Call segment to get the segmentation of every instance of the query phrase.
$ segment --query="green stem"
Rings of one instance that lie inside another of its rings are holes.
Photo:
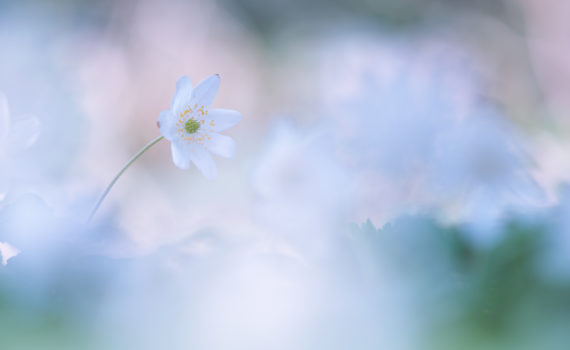
[[[159,136],[150,142],[135,154],[131,158],[113,179],[101,196],[92,210],[87,221],[89,223],[97,211],[103,201],[111,189],[124,172],[141,156],[149,149],[165,137]]]

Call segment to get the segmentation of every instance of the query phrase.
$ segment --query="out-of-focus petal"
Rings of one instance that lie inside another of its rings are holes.
[[[40,133],[41,123],[37,117],[33,116],[24,116],[14,120],[13,120],[7,140],[7,147],[9,150],[16,151],[28,148],[34,144],[38,138]]]
[[[234,156],[236,147],[235,142],[232,138],[224,135],[216,134],[211,134],[209,140],[205,143],[207,150],[213,153],[223,157],[231,158]]]
[[[220,83],[220,77],[217,73],[201,81],[193,91],[192,96],[191,107],[195,106],[193,105],[203,106],[207,108],[211,105],[217,93]]]
[[[220,132],[225,130],[235,125],[242,119],[242,115],[238,112],[233,110],[223,109],[214,109],[209,111],[205,119],[205,127],[214,132]]]
[[[184,142],[176,141],[171,142],[171,147],[172,157],[174,164],[178,167],[182,169],[188,169],[190,166],[190,162],[191,158],[190,153],[190,148]]]
[[[177,84],[176,91],[171,103],[171,110],[173,114],[177,115],[184,111],[190,103],[192,95],[192,85],[191,81],[188,76],[184,76],[178,79]]]
[[[158,120],[158,124],[161,134],[168,140],[172,141],[176,135],[176,118],[171,111],[164,111],[160,113]]]
[[[16,256],[20,253],[20,250],[19,250],[13,246],[5,242],[0,242],[0,252],[1,258],[2,256],[1,262],[3,266],[7,266],[8,260]]]
[[[207,179],[212,180],[216,179],[218,174],[217,172],[217,168],[211,155],[202,146],[198,145],[193,145],[190,154],[191,160]]]

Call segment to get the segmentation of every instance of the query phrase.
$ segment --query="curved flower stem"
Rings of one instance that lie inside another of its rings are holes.
[[[116,182],[127,169],[143,154],[149,149],[165,137],[163,136],[159,136],[150,142],[135,154],[131,158],[123,167],[114,178],[103,193],[93,208],[86,223],[89,223],[97,211],[103,201],[106,197],[109,192]]]

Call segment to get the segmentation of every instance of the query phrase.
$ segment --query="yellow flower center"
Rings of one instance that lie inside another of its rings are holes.
[[[200,127],[200,123],[194,119],[192,118],[190,119],[188,119],[184,125],[184,128],[187,133],[190,134],[196,133],[199,129]]]
[[[182,112],[180,112],[177,127],[179,137],[184,140],[190,142],[195,142],[201,145],[203,145],[205,141],[212,139],[209,133],[213,132],[213,128],[215,125],[213,119],[207,124],[205,118],[208,114],[208,110],[203,107],[205,106],[198,106],[197,104],[192,107],[188,107]]]

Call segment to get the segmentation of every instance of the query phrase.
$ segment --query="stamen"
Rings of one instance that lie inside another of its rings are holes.
[[[190,118],[192,119],[187,120],[185,124],[184,123],[184,128],[188,134],[192,134],[197,132],[198,131],[200,127],[200,123],[195,120],[196,119]]]

